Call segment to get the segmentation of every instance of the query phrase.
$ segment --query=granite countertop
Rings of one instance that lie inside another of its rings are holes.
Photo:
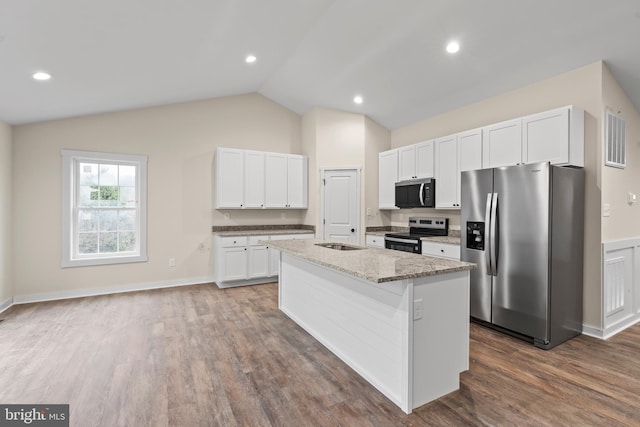
[[[316,239],[302,239],[300,240],[291,240],[269,241],[269,246],[290,254],[304,259],[369,281],[379,283],[429,276],[473,269],[475,264],[440,258],[431,257],[423,255],[385,249],[360,246],[362,250],[351,250],[343,251],[317,246],[316,243],[328,242]],[[348,246],[357,246],[349,244]]]
[[[421,240],[429,242],[433,242],[450,244],[455,245],[460,245],[461,240],[459,234],[458,236],[452,235],[446,236],[434,236],[422,237]],[[392,231],[367,231],[366,234],[369,235],[382,236],[383,238],[386,234]]]
[[[219,231],[213,233],[221,236],[243,236],[268,235],[291,234],[315,234],[313,230],[297,229],[246,229],[248,230],[226,231]]]

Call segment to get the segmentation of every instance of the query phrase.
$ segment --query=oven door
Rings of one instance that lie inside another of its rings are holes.
[[[421,254],[421,240],[402,239],[390,237],[385,237],[385,248],[395,250]]]

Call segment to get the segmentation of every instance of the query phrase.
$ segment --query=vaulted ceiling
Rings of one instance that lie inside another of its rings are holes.
[[[253,92],[257,92],[301,114],[317,106],[365,114],[391,130],[603,59],[638,109],[640,101],[640,1],[636,0],[247,0],[0,0],[0,121],[17,124]],[[462,48],[455,56],[444,51],[447,42],[456,39]],[[41,69],[53,75],[49,81],[36,81],[30,76]],[[252,65],[244,62],[248,53],[258,57]],[[355,95],[363,96],[363,104],[352,102]]]

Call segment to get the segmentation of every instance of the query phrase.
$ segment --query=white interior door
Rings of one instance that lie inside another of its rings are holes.
[[[358,174],[356,169],[346,169],[344,170],[326,170],[323,172],[324,186],[323,212],[324,228],[324,239],[354,243],[359,243],[359,205]]]

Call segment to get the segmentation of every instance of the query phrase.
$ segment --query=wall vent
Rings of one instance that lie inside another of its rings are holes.
[[[606,154],[605,165],[614,167],[623,168],[626,166],[626,123],[623,117],[610,111],[606,111],[605,138]]]

